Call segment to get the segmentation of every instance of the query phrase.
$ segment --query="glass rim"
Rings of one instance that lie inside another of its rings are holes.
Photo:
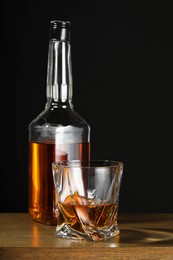
[[[125,164],[121,161],[108,159],[92,159],[88,160],[62,160],[54,161],[52,164],[52,166],[61,166],[67,168],[102,168],[106,167],[108,168],[120,166],[123,167],[124,165]],[[68,163],[72,163],[71,165]],[[79,163],[81,164],[76,164]],[[67,162],[67,166],[66,164]],[[89,162],[89,166],[88,164]]]

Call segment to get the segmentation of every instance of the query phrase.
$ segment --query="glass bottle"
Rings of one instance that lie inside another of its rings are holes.
[[[47,100],[44,111],[41,112],[29,125],[29,209],[28,207],[29,214],[33,220],[46,225],[56,225],[58,216],[56,191],[55,191],[51,166],[52,162],[57,160],[86,159],[90,159],[90,125],[74,110],[72,100],[72,94],[73,90],[72,81],[71,48],[70,39],[70,21],[63,21],[55,20],[50,22],[50,37],[48,54],[47,75],[47,81],[46,92]]]

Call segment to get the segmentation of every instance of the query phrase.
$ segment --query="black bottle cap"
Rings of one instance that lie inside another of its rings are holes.
[[[65,40],[69,41],[70,39],[70,24],[72,24],[68,21],[67,21],[54,20],[50,22],[50,38],[53,39],[61,40]]]

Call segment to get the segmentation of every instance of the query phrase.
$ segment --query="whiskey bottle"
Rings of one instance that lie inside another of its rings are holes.
[[[29,203],[28,210],[30,217],[35,221],[47,225],[56,225],[57,223],[58,212],[57,205],[57,197],[53,181],[52,169],[51,166],[52,162],[59,160],[84,159],[88,160],[90,157],[90,126],[74,109],[72,101],[73,92],[72,77],[71,45],[70,40],[70,27],[71,23],[68,21],[63,21],[55,20],[50,22],[50,36],[48,54],[47,73],[46,100],[45,108],[29,125],[29,157],[28,161],[29,171]]]

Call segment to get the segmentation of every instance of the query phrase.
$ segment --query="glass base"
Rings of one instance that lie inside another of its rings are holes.
[[[107,229],[101,229],[97,230],[92,228],[85,229],[85,232],[78,232],[69,227],[67,224],[64,224],[59,227],[58,225],[56,228],[56,237],[59,238],[63,238],[77,240],[84,240],[82,239],[89,240],[95,242],[107,240],[113,237],[115,237],[119,236],[120,232],[117,225],[110,228],[106,230]]]

